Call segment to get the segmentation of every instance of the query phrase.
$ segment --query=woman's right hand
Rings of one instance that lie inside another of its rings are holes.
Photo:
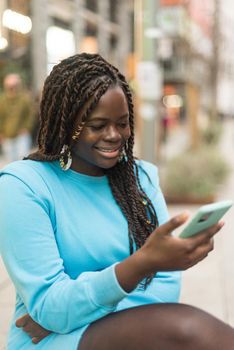
[[[117,265],[115,269],[117,278],[120,284],[125,291],[129,292],[135,288],[138,283],[146,277],[159,271],[167,271],[186,270],[205,258],[209,252],[213,250],[213,237],[222,227],[224,223],[220,221],[220,222],[192,237],[188,238],[181,238],[173,236],[172,232],[187,221],[189,214],[185,212],[175,217],[174,217],[164,224],[156,228],[147,239],[142,247],[139,249],[132,255]]]

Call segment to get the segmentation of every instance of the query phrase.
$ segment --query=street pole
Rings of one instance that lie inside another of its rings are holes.
[[[33,24],[32,29],[32,36],[31,34],[32,42],[32,47],[31,54],[33,74],[33,89],[35,94],[40,94],[43,86],[44,81],[47,75],[47,58],[46,37],[47,29],[49,25],[48,5],[47,0],[42,0],[40,1],[36,0],[32,0],[31,4],[32,20]]]
[[[141,157],[149,162],[156,163],[156,126],[159,120],[157,104],[161,96],[162,88],[162,82],[160,65],[157,60],[155,39],[146,36],[145,34],[147,29],[156,27],[156,15],[158,7],[158,1],[154,0],[135,0],[135,11],[141,11],[134,15],[136,19],[135,24],[135,38],[137,62],[137,72],[136,74],[138,82],[138,92],[140,100],[140,105],[139,110],[141,130]]]

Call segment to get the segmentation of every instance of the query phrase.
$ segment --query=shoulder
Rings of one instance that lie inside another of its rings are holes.
[[[24,91],[23,91],[18,94],[16,99],[16,103],[20,104],[24,106],[27,106],[31,104],[32,102],[32,98],[29,93],[28,93]]]
[[[142,160],[136,160],[136,165],[138,169],[140,183],[144,185],[145,184],[151,185],[156,188],[157,187],[159,186],[159,182],[158,167],[153,164],[149,162]]]
[[[45,164],[42,162],[27,160],[12,162],[0,171],[0,197],[2,202],[0,202],[0,209],[1,215],[9,218],[9,214],[14,219],[21,212],[24,218],[32,215],[31,209],[33,212],[36,208],[42,210],[40,212],[49,216],[54,224],[55,222],[55,199],[53,195],[52,188],[47,180],[48,178],[47,173],[51,171],[49,164]]]
[[[4,94],[1,94],[0,97],[0,103],[1,105],[5,104],[6,98]]]
[[[3,168],[0,171],[0,175],[6,174],[10,174],[18,176],[19,175],[29,177],[33,174],[37,174],[39,175],[41,173],[50,171],[50,167],[48,166],[48,162],[44,162],[29,160],[18,160],[7,165]]]
[[[48,175],[52,172],[51,168],[47,163],[28,160],[21,160],[9,164],[0,171],[0,183],[4,183],[6,185],[11,184],[13,181],[15,184],[20,183],[26,185],[33,192],[38,194],[43,192],[44,193],[48,192],[48,187],[46,179]]]

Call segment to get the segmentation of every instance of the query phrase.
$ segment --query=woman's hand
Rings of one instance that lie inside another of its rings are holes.
[[[17,327],[22,328],[22,330],[28,334],[32,339],[32,342],[35,344],[39,343],[42,340],[50,334],[51,332],[42,327],[31,318],[29,314],[26,314],[18,319],[17,319],[16,323],[15,323]]]
[[[172,231],[184,223],[188,218],[188,213],[184,213],[173,218],[166,223],[157,228],[146,241],[143,247],[138,252],[144,256],[145,266],[149,273],[154,273],[158,271],[185,270],[196,264],[207,256],[209,252],[213,250],[213,237],[222,227],[224,223],[220,221],[220,222],[192,237],[186,239],[177,237],[171,235]]]
[[[223,225],[223,221],[201,232],[197,235],[189,238],[182,238],[176,237],[171,234],[174,230],[186,222],[188,218],[189,214],[186,212],[171,219],[166,223],[156,228],[148,238],[143,246],[130,256],[115,266],[115,271],[117,279],[121,286],[126,292],[130,292],[145,278],[151,274],[155,274],[159,271],[167,271],[186,270],[205,258],[212,249],[213,251],[213,236],[220,230]]]

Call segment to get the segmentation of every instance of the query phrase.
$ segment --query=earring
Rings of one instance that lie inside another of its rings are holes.
[[[126,159],[126,153],[124,148],[123,147],[121,151],[120,152],[120,154],[118,159],[118,163],[119,163],[125,159]]]
[[[72,163],[71,151],[70,150],[68,145],[64,145],[60,153],[60,157],[59,159],[60,165],[62,169],[62,170],[67,171],[70,167]]]
[[[75,131],[74,136],[73,134],[72,138],[74,141],[78,141],[79,136],[80,132],[79,131]]]
[[[82,122],[77,128],[76,132],[75,130],[73,137],[72,135],[72,139],[75,141],[78,141],[79,136],[84,126],[85,122]]]

